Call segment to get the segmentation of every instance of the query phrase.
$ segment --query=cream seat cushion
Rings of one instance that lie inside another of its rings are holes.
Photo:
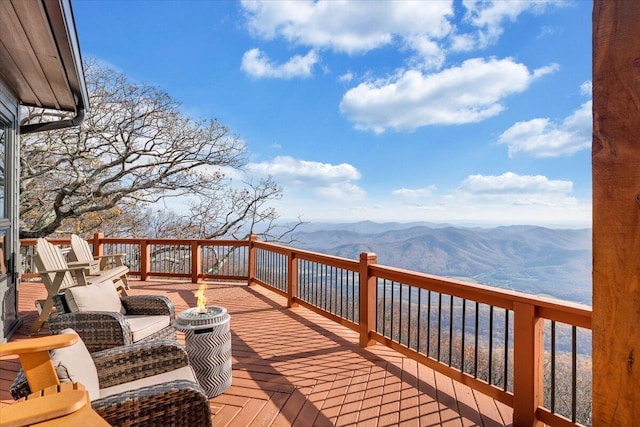
[[[122,314],[126,313],[112,279],[103,282],[92,284],[85,286],[77,286],[65,289],[65,298],[72,313],[92,311],[97,311],[118,312]]]
[[[78,339],[76,343],[70,346],[56,349],[50,351],[50,356],[55,368],[57,375],[61,382],[69,381],[83,384],[89,393],[91,401],[100,397],[100,393],[98,376],[96,368],[92,358],[82,339]],[[70,334],[79,335],[72,329],[68,328],[61,331],[60,334]]]
[[[175,380],[188,380],[193,382],[197,382],[191,366],[186,366],[181,368],[171,371],[124,383],[102,389],[99,390],[99,397],[102,398],[148,386],[158,385]]]
[[[137,342],[157,332],[170,325],[171,321],[169,315],[128,315],[126,317],[132,333],[132,338],[133,342]]]

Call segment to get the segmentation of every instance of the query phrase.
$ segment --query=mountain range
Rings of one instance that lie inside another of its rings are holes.
[[[535,226],[505,226],[492,228],[462,227],[424,222],[404,223],[377,223],[366,221],[340,224],[320,223],[304,224],[294,232],[292,246],[321,253],[357,260],[361,252],[373,252],[377,254],[379,264],[442,276],[591,305],[592,237],[591,229],[553,229]]]

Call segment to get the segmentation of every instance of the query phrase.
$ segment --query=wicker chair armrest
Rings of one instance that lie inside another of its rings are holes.
[[[112,426],[131,425],[132,420],[145,420],[145,425],[170,426],[201,426],[208,427],[212,426],[212,422],[209,402],[207,396],[198,384],[187,380],[177,380],[158,385],[145,387],[93,401],[91,407]]]
[[[90,312],[66,313],[50,317],[48,321],[50,330],[54,333],[58,333],[65,329],[70,328],[74,329],[78,334],[85,344],[90,353],[109,348],[131,344],[132,342],[132,333],[128,322],[126,318],[123,314],[115,312],[104,312],[92,311]]]
[[[186,351],[181,345],[174,341],[166,340],[158,340],[154,341],[143,341],[131,345],[116,347],[98,352],[92,354],[98,374],[100,388],[104,388],[177,369],[189,365],[188,358]]]
[[[171,319],[175,319],[175,308],[169,297],[158,295],[135,295],[133,296],[125,296],[121,298],[122,305],[124,306],[127,313],[133,315],[169,315]]]

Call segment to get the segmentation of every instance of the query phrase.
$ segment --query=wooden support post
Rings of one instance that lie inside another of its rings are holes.
[[[103,256],[104,254],[104,245],[101,240],[105,238],[103,233],[94,233],[93,241],[92,243],[93,255],[96,256]]]
[[[256,249],[253,243],[258,240],[258,236],[254,234],[249,236],[248,256],[247,269],[248,281],[248,285],[251,286],[255,278],[256,254]]]
[[[513,426],[539,426],[543,424],[536,419],[536,409],[543,404],[543,320],[537,317],[535,306],[522,303],[514,302],[514,411]]]
[[[191,245],[191,277],[192,283],[198,283],[202,267],[201,255],[200,246],[199,242],[196,240],[192,240]]]
[[[140,240],[140,277],[141,281],[146,281],[149,275],[150,267],[151,256],[150,252],[150,248],[146,240]]]
[[[640,414],[640,318],[640,26],[640,2],[636,0],[595,0],[593,12],[593,132],[592,159],[593,211],[593,341],[593,426],[623,426],[638,425]]]
[[[361,347],[366,347],[373,344],[374,340],[370,336],[370,331],[375,330],[376,320],[376,294],[377,282],[376,277],[369,275],[369,266],[377,263],[377,255],[373,253],[360,253],[359,283],[359,315],[360,337],[359,342]]]
[[[297,307],[298,303],[294,301],[297,297],[298,283],[298,262],[294,251],[290,251],[288,255],[287,263],[287,304],[288,308]]]

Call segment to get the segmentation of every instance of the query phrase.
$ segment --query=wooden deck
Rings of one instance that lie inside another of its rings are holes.
[[[211,400],[214,426],[327,426],[336,425],[389,426],[402,425],[411,426],[464,425],[499,426],[512,425],[512,409],[483,395],[381,345],[377,345],[364,349],[358,346],[358,334],[304,308],[287,309],[285,299],[263,287],[224,283],[207,285],[208,305],[224,305],[231,315],[233,367],[233,384],[227,392]],[[194,306],[196,285],[186,282],[153,280],[148,282],[132,281],[132,294],[164,294],[174,302],[177,312]],[[23,339],[36,315],[33,299],[44,296],[44,289],[40,283],[22,283],[20,290],[20,312],[25,322],[13,339]],[[0,360],[0,405],[12,402],[8,389],[19,367],[18,359]]]

